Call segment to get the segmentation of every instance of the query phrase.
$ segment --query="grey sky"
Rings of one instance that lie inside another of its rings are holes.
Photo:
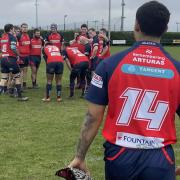
[[[70,24],[79,23],[85,22],[88,20],[91,27],[95,24],[89,21],[99,20],[98,26],[101,26],[102,22],[102,19],[104,19],[106,25],[107,24],[108,14],[108,4],[109,0],[38,0],[39,2],[38,11],[39,9],[39,25],[45,27],[54,21],[58,24],[63,24],[63,18],[66,13],[69,16],[66,18],[67,28]],[[2,27],[7,23],[20,24],[23,22],[27,22],[31,26],[35,26],[35,0],[1,0],[0,21],[0,27]],[[125,8],[125,30],[132,30],[133,28],[135,13],[138,7],[145,2],[150,0],[125,0],[126,5]],[[176,22],[180,22],[180,13],[179,9],[180,5],[180,0],[158,0],[165,4],[169,9],[171,13],[171,20],[169,24],[169,31],[176,31],[177,27]],[[112,28],[118,29],[120,25],[121,9],[121,0],[112,0]],[[179,32],[180,30],[180,24],[179,26]]]

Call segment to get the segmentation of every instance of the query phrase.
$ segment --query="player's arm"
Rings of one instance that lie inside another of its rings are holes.
[[[91,47],[89,43],[88,42],[85,46],[85,50],[84,54],[88,57],[90,56],[91,51]]]
[[[49,33],[45,35],[44,38],[44,46],[46,42],[49,42],[49,37],[50,33]]]
[[[92,79],[90,88],[89,89],[87,97],[86,97],[89,103],[88,104],[88,112],[86,115],[85,120],[82,126],[80,136],[77,147],[77,149],[74,160],[71,162],[69,166],[72,167],[78,168],[83,170],[88,173],[85,162],[85,157],[88,150],[96,135],[101,124],[102,123],[106,105],[108,104],[108,94],[107,89],[108,85],[108,79],[106,67],[104,63],[101,63],[97,68]]]
[[[70,62],[68,58],[64,57],[64,59],[69,70],[71,71],[72,69]]]
[[[74,39],[69,42],[70,44],[70,45],[76,42],[76,40],[79,35],[79,33],[74,33]]]
[[[47,56],[45,51],[45,47],[43,48],[42,49],[42,54],[45,61],[46,63],[47,61]]]
[[[91,59],[95,58],[97,54],[98,48],[98,46],[94,46],[92,52],[92,54]]]
[[[77,148],[76,154],[74,160],[70,163],[69,167],[75,167],[85,171],[86,173],[87,171],[87,169],[85,163],[85,157],[88,150],[95,137],[102,122],[105,109],[105,106],[94,104],[89,102],[88,107],[88,111],[85,117],[85,119],[81,129],[81,131],[78,143]]]
[[[92,59],[96,57],[98,50],[99,41],[97,37],[94,39],[93,40],[93,45],[91,59]]]
[[[64,60],[69,70],[71,71],[72,69],[70,62],[68,58],[68,54],[67,54],[66,50],[63,50],[61,54],[62,54]]]
[[[103,46],[103,52],[102,50],[101,56],[103,56],[107,53],[108,49],[108,48],[107,44],[104,48]]]

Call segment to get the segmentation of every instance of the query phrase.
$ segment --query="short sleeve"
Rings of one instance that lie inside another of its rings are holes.
[[[108,83],[107,72],[105,67],[106,67],[104,62],[101,62],[98,66],[95,72],[91,81],[91,84],[89,89],[86,98],[89,102],[91,102],[95,104],[102,105],[107,105],[108,103]]]

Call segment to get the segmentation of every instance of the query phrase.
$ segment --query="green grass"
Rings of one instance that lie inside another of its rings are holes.
[[[52,102],[46,103],[40,102],[44,95],[44,90],[46,81],[45,70],[45,65],[43,61],[39,72],[38,81],[41,89],[35,90],[28,90],[25,94],[30,97],[30,102],[17,102],[16,99],[10,98],[6,96],[0,96],[0,179],[5,180],[54,180],[59,179],[54,176],[55,171],[63,167],[69,163],[74,154],[77,140],[79,135],[80,127],[87,109],[87,104],[85,100],[80,99],[80,91],[76,91],[76,94],[74,100],[68,100],[68,77],[69,73],[66,68],[63,80],[63,102],[58,104],[55,100],[55,87],[53,88],[52,95]],[[100,130],[90,150],[87,157],[88,166],[95,180],[104,180],[103,148],[102,145],[103,141]],[[168,47],[166,48],[175,58],[180,59],[179,47]],[[177,163],[180,164],[180,157],[179,152],[180,142],[174,147],[176,155]],[[128,48],[126,47],[112,47],[112,53]],[[177,123],[177,134],[180,138],[180,123]]]

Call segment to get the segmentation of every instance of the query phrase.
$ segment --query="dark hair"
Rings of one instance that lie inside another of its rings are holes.
[[[144,4],[140,7],[138,9],[136,13],[136,19],[140,27],[142,33],[143,33],[146,35],[157,37],[159,37],[166,31],[170,16],[170,13],[166,6],[156,1],[151,1]]]
[[[53,23],[50,25],[50,28],[54,28],[57,29],[58,28],[57,24]]]
[[[15,30],[20,30],[20,27],[16,25],[14,27]]]
[[[24,26],[28,26],[28,24],[27,23],[23,23],[22,22],[21,27]]]
[[[89,28],[91,29],[88,29],[88,31],[91,31],[95,32],[97,31],[93,28]]]
[[[88,28],[87,24],[83,24],[82,23],[81,28],[87,28],[88,30]]]
[[[101,28],[100,31],[102,31],[106,34],[107,34],[107,30],[105,28]]]
[[[36,28],[33,30],[33,33],[40,32],[40,29]]]
[[[13,24],[7,24],[4,26],[4,30],[6,33],[10,32],[10,29],[11,31],[14,27]]]

